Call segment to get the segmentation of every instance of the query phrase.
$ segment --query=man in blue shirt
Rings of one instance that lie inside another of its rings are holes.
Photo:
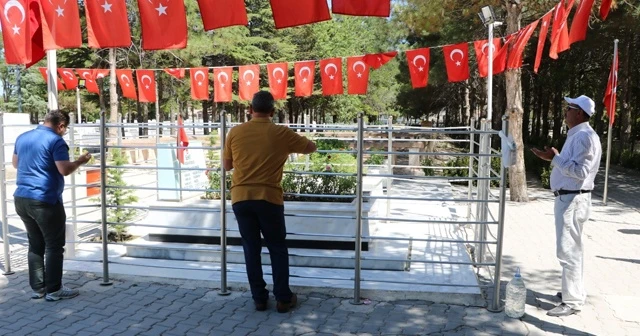
[[[28,258],[30,285],[33,291],[32,298],[41,298],[46,296],[46,300],[55,301],[74,297],[78,295],[78,290],[62,286],[63,257],[65,241],[65,228],[66,216],[62,199],[64,187],[64,177],[72,173],[83,164],[87,163],[92,156],[88,153],[81,155],[74,163],[69,160],[69,148],[62,136],[66,133],[70,119],[68,113],[53,109],[45,117],[44,123],[33,130],[23,133],[17,138],[12,160],[13,167],[17,169],[17,188],[14,194],[15,208],[17,213],[23,221],[28,234],[29,247]]]

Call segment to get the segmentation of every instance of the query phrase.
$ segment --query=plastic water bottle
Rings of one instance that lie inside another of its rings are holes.
[[[525,312],[526,293],[526,289],[524,281],[521,276],[519,267],[516,272],[513,278],[506,287],[506,294],[505,311],[506,315],[512,318],[519,318],[523,316]]]

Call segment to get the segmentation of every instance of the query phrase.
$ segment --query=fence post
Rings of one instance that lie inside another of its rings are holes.
[[[470,178],[468,182],[468,191],[467,200],[471,200],[473,192],[473,182],[474,172],[473,167],[474,159],[474,155],[475,130],[474,126],[475,122],[474,118],[469,119],[471,120],[469,128],[470,132],[469,136],[470,142],[470,146],[469,153],[471,154],[469,157],[469,170],[468,177]],[[472,202],[469,202],[467,208],[467,220],[471,220],[472,208]]]
[[[387,121],[388,135],[388,147],[387,152],[389,153],[393,152],[393,117],[389,116]],[[387,175],[393,175],[393,166],[395,162],[395,156],[392,154],[387,154]],[[387,197],[391,197],[391,191],[393,182],[392,177],[386,177],[386,193]],[[390,218],[391,212],[391,199],[387,198],[386,207],[386,218]],[[386,220],[387,222],[390,220]]]
[[[75,258],[77,223],[77,210],[76,181],[75,176],[78,172],[74,172],[70,175],[71,193],[72,219],[71,223],[67,222],[66,224],[65,239],[67,241],[65,251],[65,258]],[[70,118],[69,129],[69,141],[73,149],[70,152],[70,161],[75,161],[75,149],[76,151],[75,142],[75,117],[73,113],[69,113]]]
[[[220,124],[219,128],[220,144],[220,199],[221,197],[220,206],[220,234],[221,256],[221,288],[218,294],[225,296],[231,294],[228,290],[227,281],[227,248],[226,225],[226,196],[227,192],[226,187],[226,171],[223,164],[224,158],[224,150],[226,138],[226,120],[224,111],[220,115]]]
[[[0,207],[2,212],[1,216],[2,226],[3,245],[5,262],[5,269],[3,273],[5,275],[10,275],[15,273],[11,270],[10,249],[7,216],[6,178],[5,151],[5,145],[4,128],[5,126],[3,118],[4,112],[0,111],[0,203],[1,203]]]
[[[364,113],[360,112],[358,116],[357,147],[357,173],[356,196],[356,230],[354,243],[355,255],[354,280],[354,297],[351,303],[355,305],[362,305],[360,289],[361,273],[362,224],[363,182],[363,167],[364,137]]]
[[[112,281],[109,281],[108,239],[107,216],[106,185],[107,180],[106,163],[107,159],[106,152],[106,138],[107,134],[106,125],[106,112],[104,106],[103,95],[100,95],[101,106],[100,113],[100,172],[101,178],[100,182],[101,204],[102,238],[103,260],[103,281],[99,285],[106,286],[112,285]]]

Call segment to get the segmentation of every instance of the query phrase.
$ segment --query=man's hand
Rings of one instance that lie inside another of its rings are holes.
[[[559,154],[559,153],[556,148],[552,147],[553,148],[549,148],[545,146],[544,150],[541,150],[536,148],[532,148],[532,152],[537,156],[542,159],[548,161],[552,161],[555,156]]]
[[[77,161],[81,164],[86,164],[91,158],[92,157],[90,153],[87,152],[82,155],[78,157]]]

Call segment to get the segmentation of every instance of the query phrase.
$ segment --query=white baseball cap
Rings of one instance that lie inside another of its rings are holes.
[[[578,106],[579,107],[590,116],[592,116],[595,112],[595,105],[594,101],[590,98],[584,95],[582,95],[576,98],[564,97],[565,101],[569,104]]]

